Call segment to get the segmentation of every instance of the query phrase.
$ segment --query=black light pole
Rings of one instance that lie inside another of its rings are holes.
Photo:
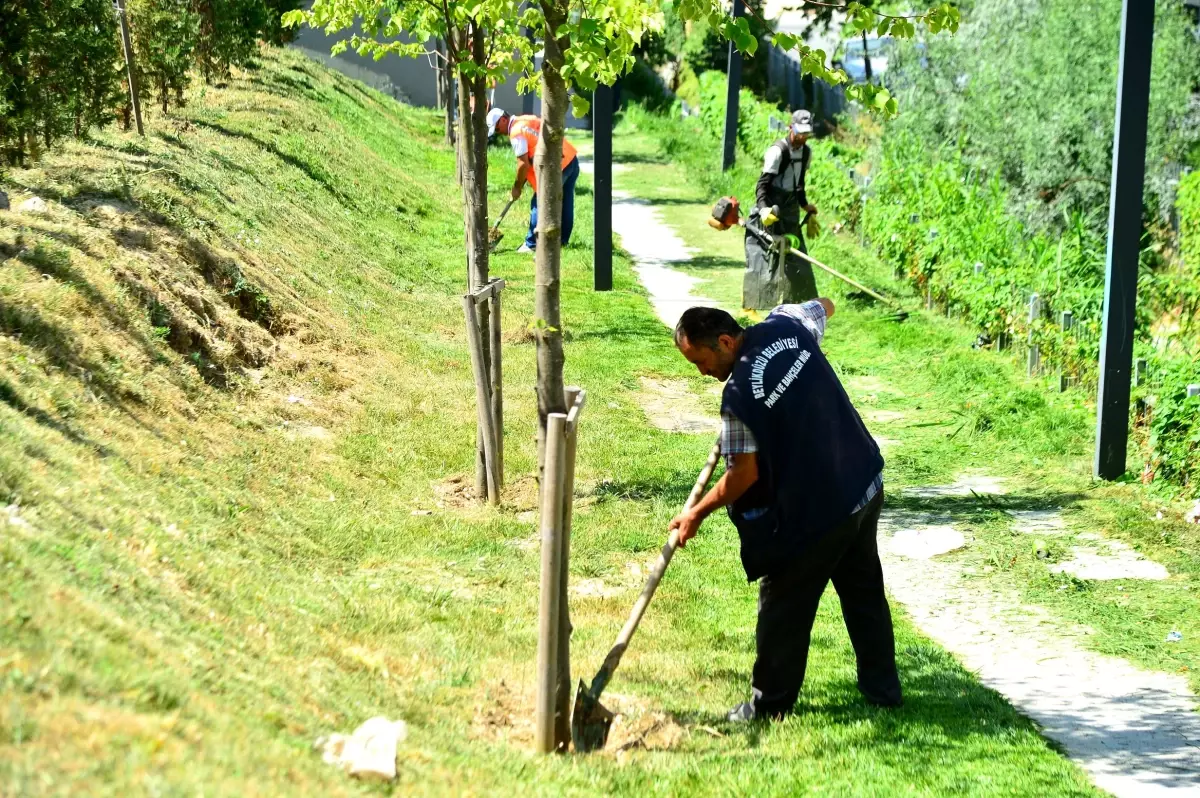
[[[1100,351],[1095,476],[1105,479],[1117,479],[1125,473],[1138,270],[1142,221],[1148,105],[1153,41],[1154,0],[1123,0],[1119,69],[1110,199],[1103,326]]]
[[[739,94],[741,86],[742,64],[742,56],[731,41],[728,47],[727,88],[727,98],[722,167],[725,171],[733,166],[735,159],[737,136],[739,105]],[[733,0],[733,16],[736,18],[745,16],[744,0]]]
[[[613,144],[612,139],[614,106],[614,90],[611,86],[598,85],[593,96],[592,115],[594,151],[593,199],[594,203],[594,289],[599,292],[612,290],[612,160]]]

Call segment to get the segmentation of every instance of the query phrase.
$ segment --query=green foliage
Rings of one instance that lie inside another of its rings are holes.
[[[200,19],[195,52],[195,60],[206,80],[216,76],[228,75],[230,66],[246,64],[255,52],[258,33],[269,28],[271,10],[260,0],[194,0],[193,9]]]
[[[81,135],[91,127],[109,121],[120,89],[116,27],[110,0],[64,0],[52,3],[21,0],[5,4],[0,30],[0,155],[10,163],[18,163],[66,135]]]
[[[948,312],[966,317],[994,341],[1004,337],[1021,353],[1029,340],[1038,345],[1044,369],[1061,369],[1087,387],[1095,385],[1104,287],[1105,235],[1118,57],[1119,0],[1038,0],[977,0],[956,38],[929,42],[925,53],[903,47],[892,63],[893,90],[905,97],[905,113],[889,124],[876,153],[864,232],[898,273]],[[1163,379],[1143,389],[1161,401],[1150,410],[1149,450],[1158,475],[1178,484],[1193,485],[1198,466],[1192,427],[1184,418],[1189,405],[1176,399],[1197,376],[1190,356],[1177,354],[1181,344],[1195,339],[1194,321],[1200,308],[1200,195],[1198,178],[1187,176],[1177,191],[1184,269],[1161,268],[1168,245],[1161,228],[1151,226],[1139,280],[1138,338]],[[1189,121],[1192,88],[1200,81],[1200,51],[1179,2],[1166,2],[1157,14],[1147,167],[1147,210],[1160,217],[1171,193],[1166,183],[1200,138],[1200,129]],[[1177,329],[1171,347],[1151,352],[1151,338]],[[1030,294],[1038,293],[1042,312],[1029,319]],[[1075,328],[1061,330],[1061,311],[1073,312]]]
[[[1151,452],[1150,465],[1156,477],[1189,487],[1193,493],[1200,487],[1200,397],[1187,397],[1187,385],[1200,382],[1200,358],[1193,357],[1173,358],[1156,357],[1150,360],[1150,370],[1153,378],[1142,394],[1153,397],[1149,412],[1149,445]]]
[[[1176,203],[1176,212],[1178,216],[1180,229],[1180,251],[1182,260],[1186,267],[1194,274],[1200,273],[1200,172],[1191,172],[1183,177],[1178,188]]]
[[[987,175],[998,175],[1013,197],[1012,209],[1031,227],[1060,229],[1064,211],[1086,213],[1107,205],[1118,64],[1120,0],[976,0],[958,36],[930,39],[923,54],[902,46],[889,68],[894,91],[906,97],[904,114],[893,124],[893,132],[913,132],[916,145],[932,153],[947,145],[960,152],[968,165]],[[1157,7],[1147,154],[1147,200],[1152,212],[1161,208],[1171,170],[1200,139],[1200,127],[1189,116],[1191,93],[1200,82],[1200,49],[1180,0],[1163,0]]]
[[[189,73],[199,39],[201,18],[195,11],[190,0],[132,0],[129,5],[132,33],[143,90],[154,89],[163,112],[167,112],[172,96],[178,104],[183,104],[183,93],[190,82]]]
[[[661,81],[646,61],[639,57],[630,71],[621,81],[621,92],[623,97],[642,104],[649,109],[656,111],[666,110],[670,105],[670,98]]]
[[[276,45],[285,44],[295,38],[295,31],[284,26],[282,22],[282,16],[301,7],[301,0],[261,0],[267,12],[265,24],[259,33],[265,42]]]
[[[457,0],[439,6],[432,3],[387,3],[382,0],[316,0],[307,11],[291,11],[282,16],[285,27],[307,24],[333,33],[360,25],[364,31],[334,45],[335,54],[351,47],[360,54],[381,58],[390,53],[411,57],[425,55],[425,42],[432,38],[446,38],[449,31],[485,31],[490,54],[485,65],[464,57],[451,57],[452,66],[461,73],[501,79],[510,74],[525,74],[517,86],[522,91],[541,90],[540,81],[533,68],[535,47],[519,30],[526,27],[535,42],[551,34],[558,39],[564,62],[559,74],[569,89],[580,90],[571,97],[576,116],[586,114],[589,104],[584,94],[600,84],[611,85],[634,67],[636,55],[651,36],[662,35],[664,44],[651,47],[652,59],[661,57],[666,42],[679,43],[680,34],[690,24],[694,33],[681,43],[697,62],[692,68],[699,73],[707,64],[722,69],[726,42],[732,42],[741,53],[754,56],[761,38],[768,37],[773,45],[799,54],[802,71],[834,85],[848,82],[844,71],[829,67],[827,53],[804,44],[796,34],[771,32],[768,24],[755,17],[732,17],[721,0],[677,0],[665,6],[657,0],[595,0],[562,6],[570,11],[565,22],[548,22],[546,7],[509,0]],[[897,38],[914,38],[917,25],[926,26],[931,33],[958,28],[958,11],[947,3],[889,27]],[[874,113],[894,116],[899,106],[886,88],[874,85],[849,87],[846,95]],[[852,3],[849,12],[876,17],[877,13]],[[664,8],[675,18],[668,28]]]
[[[9,0],[0,14],[0,162],[20,163],[68,135],[82,136],[91,128],[109,123],[127,100],[123,55],[112,0]],[[135,49],[136,67],[145,91],[155,93],[165,111],[171,99],[181,104],[190,69],[197,65],[207,78],[228,74],[230,66],[248,64],[255,53],[259,36],[276,44],[287,39],[280,25],[280,14],[296,8],[299,0],[128,0],[128,15]]]
[[[710,71],[723,73],[727,72],[729,43],[706,20],[702,19],[693,23],[678,51],[684,63],[697,75]],[[766,59],[750,57],[743,60],[742,80],[743,86],[759,95],[765,95],[769,86]],[[749,34],[757,41],[767,40],[775,32],[772,24],[754,15],[746,17]],[[676,18],[668,9],[668,19]]]

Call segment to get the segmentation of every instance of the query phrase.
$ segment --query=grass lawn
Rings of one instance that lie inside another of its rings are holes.
[[[892,280],[889,268],[857,243],[852,233],[830,234],[837,221],[823,216],[824,235],[808,245],[814,258],[901,301],[914,314],[902,325],[881,320],[887,312],[846,298],[856,290],[816,269],[819,290],[837,299],[840,308],[824,345],[860,408],[905,414],[892,423],[868,423],[874,433],[895,442],[886,453],[888,486],[947,484],[963,472],[979,472],[1008,479],[1010,494],[994,499],[951,497],[934,500],[892,498],[890,506],[946,514],[975,541],[955,556],[966,570],[1019,589],[1027,601],[1047,607],[1067,625],[1082,624],[1094,631],[1084,641],[1099,652],[1125,657],[1147,668],[1186,675],[1194,690],[1200,690],[1200,531],[1182,520],[1183,507],[1160,499],[1139,485],[1102,483],[1091,479],[1095,396],[1079,389],[1059,394],[1056,373],[1036,380],[1025,377],[1022,349],[1008,356],[971,349],[976,333],[954,320],[926,311],[908,286]],[[714,200],[701,189],[703,160],[694,152],[686,170],[660,154],[654,126],[639,125],[633,114],[617,136],[617,157],[638,165],[615,176],[617,187],[656,203],[662,216],[698,255],[683,270],[709,281],[695,289],[730,308],[740,307],[744,238],[738,231],[716,232],[704,223]],[[1086,581],[1050,573],[1032,549],[1033,537],[1014,532],[1012,519],[1004,510],[1036,510],[1061,508],[1070,535],[1048,538],[1050,563],[1070,558],[1079,533],[1095,533],[1124,542],[1167,567],[1172,577],[1165,581]],[[742,153],[734,178],[740,199],[752,202],[754,173],[752,160]],[[1169,643],[1164,639],[1172,629],[1183,632],[1183,641]],[[877,390],[876,381],[894,390]]]
[[[0,792],[6,795],[681,794],[1096,794],[1080,771],[1047,744],[1031,724],[900,618],[897,645],[908,704],[891,713],[866,707],[855,692],[853,660],[835,601],[822,606],[800,713],[777,726],[728,727],[725,709],[747,696],[756,596],[739,571],[734,530],[720,518],[672,566],[606,700],[625,711],[625,753],[539,758],[530,754],[538,558],[534,534],[534,352],[527,335],[533,308],[532,260],[513,252],[526,219],[514,211],[505,222],[509,250],[494,258],[492,272],[505,278],[507,497],[498,511],[462,499],[473,470],[473,395],[459,299],[465,275],[459,193],[437,114],[405,108],[291,52],[265,52],[260,68],[236,74],[225,88],[196,88],[184,110],[150,118],[147,139],[108,130],[5,177],[14,205],[29,192],[52,200],[49,215],[0,214],[0,506],[17,505],[0,519]],[[581,180],[575,239],[564,257],[563,292],[568,381],[589,389],[580,445],[572,578],[619,588],[617,594],[573,599],[575,675],[591,676],[615,635],[639,586],[631,568],[654,557],[711,444],[710,437],[662,433],[648,426],[638,403],[641,376],[685,381],[711,409],[717,397],[674,350],[624,260],[617,260],[613,293],[591,292],[591,197]],[[875,367],[916,396],[935,390],[909,356],[944,357],[977,392],[1010,385],[1009,369],[956,349],[964,333],[947,322],[872,327],[872,311],[847,308],[829,339],[843,374]],[[396,786],[359,785],[323,764],[310,746],[320,734],[349,730],[378,713],[410,722]],[[913,454],[891,459],[896,486],[950,475],[966,450],[1003,465],[1023,462],[1017,451],[995,455],[1003,424],[987,436],[949,439],[940,428],[913,428]],[[492,213],[501,208],[513,175],[510,154],[498,146],[491,154]]]

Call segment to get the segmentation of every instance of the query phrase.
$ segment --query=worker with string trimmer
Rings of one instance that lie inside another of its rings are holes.
[[[813,132],[811,111],[799,110],[792,115],[787,135],[766,149],[761,176],[756,185],[756,205],[746,222],[748,232],[745,240],[746,264],[743,285],[743,309],[751,311],[769,311],[781,304],[802,302],[816,298],[818,294],[812,266],[793,252],[771,252],[761,239],[748,233],[754,229],[769,233],[772,237],[795,236],[794,250],[807,253],[802,220],[814,219],[819,209],[808,200],[805,182],[813,152],[807,142]]]

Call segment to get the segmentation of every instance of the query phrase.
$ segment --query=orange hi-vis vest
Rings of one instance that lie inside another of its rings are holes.
[[[514,150],[518,155],[528,154],[532,163],[541,131],[541,122],[540,117],[533,115],[523,115],[510,118],[509,136]],[[565,169],[577,155],[577,151],[571,143],[564,137],[562,144],[563,152],[561,168]],[[537,191],[536,176],[536,170],[530,169],[528,175],[528,180],[533,190]]]

